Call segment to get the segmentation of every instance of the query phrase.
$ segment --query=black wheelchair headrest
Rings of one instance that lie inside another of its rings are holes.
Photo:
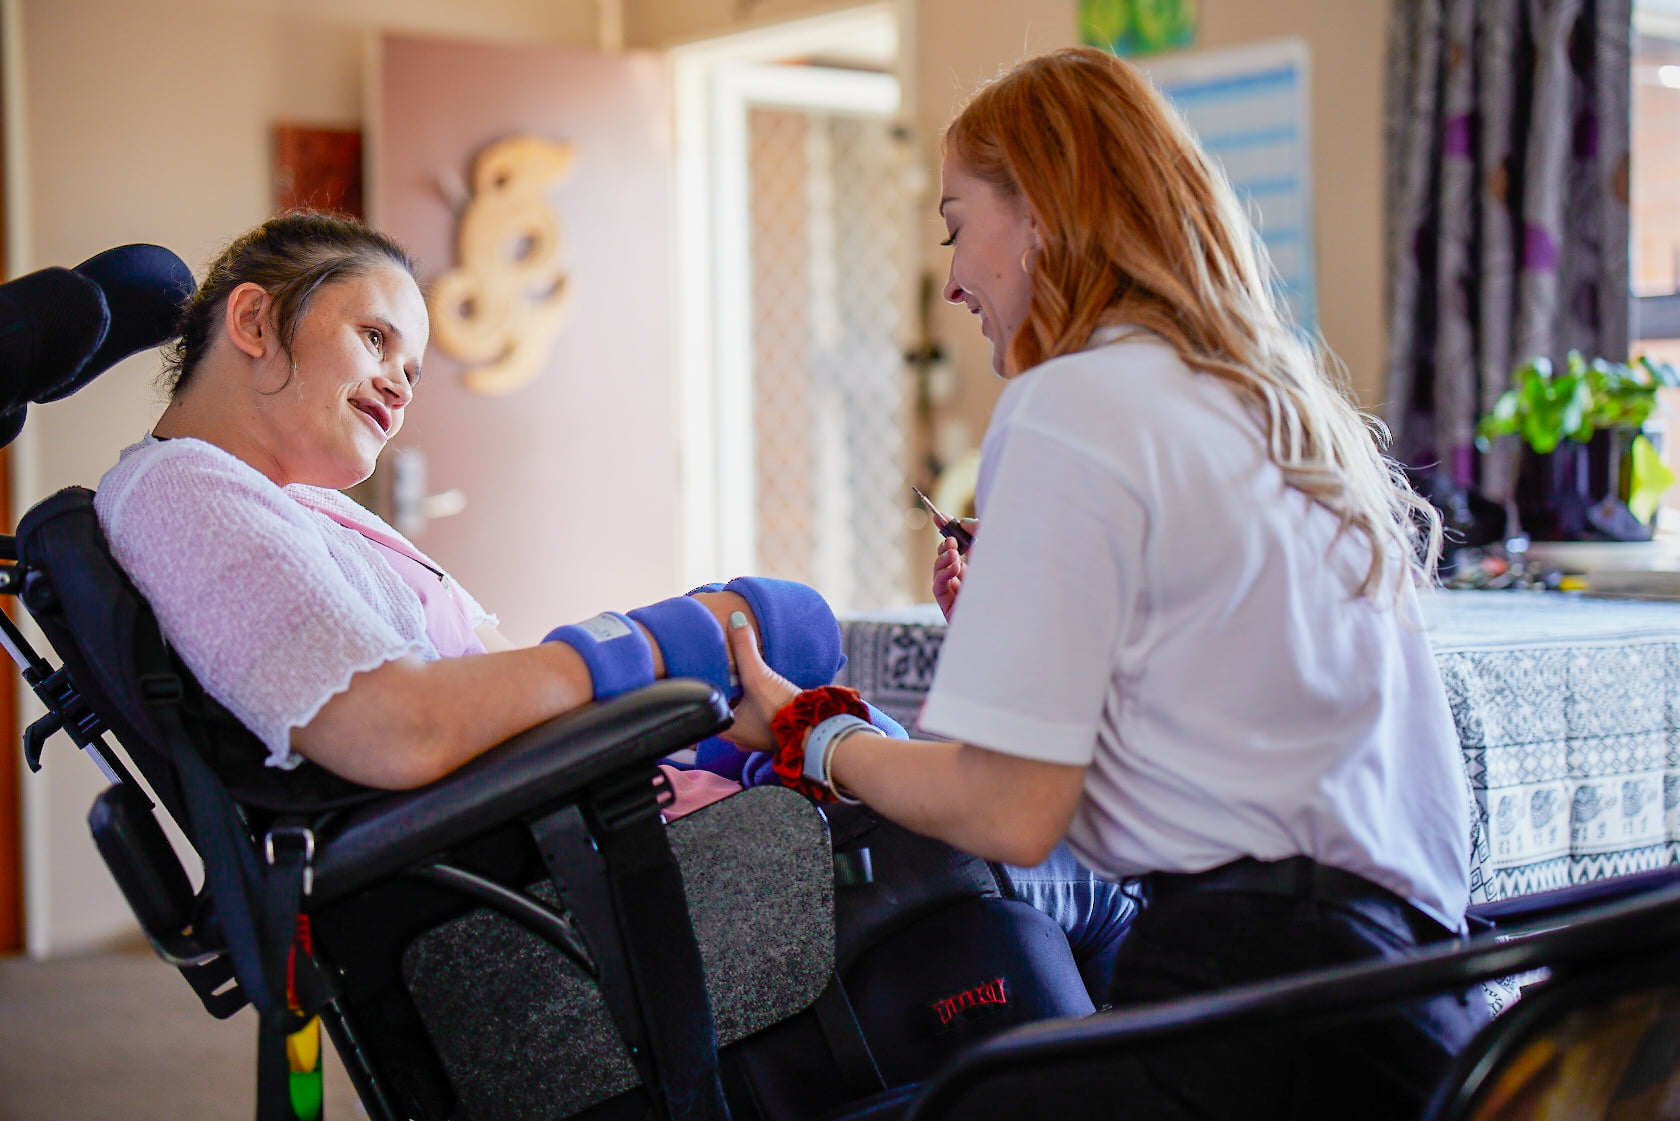
[[[0,447],[12,441],[22,429],[28,402],[50,402],[72,394],[104,370],[140,350],[158,346],[175,336],[182,306],[195,289],[191,271],[172,251],[150,244],[131,244],[107,250],[72,268],[48,267],[0,285]]]

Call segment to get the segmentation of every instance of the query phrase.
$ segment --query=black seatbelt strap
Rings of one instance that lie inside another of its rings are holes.
[[[717,1036],[697,943],[694,937],[680,872],[664,834],[664,823],[655,815],[612,832],[602,848],[608,883],[659,1078],[673,1121],[728,1121],[718,1067]]]
[[[331,988],[308,953],[293,955],[312,854],[313,840],[299,818],[277,822],[265,845],[266,864],[260,864],[245,823],[227,791],[188,739],[174,702],[162,701],[152,706],[171,743],[171,755],[212,900],[212,916],[232,958],[235,977],[259,1015],[257,1121],[295,1121],[285,1040],[331,997]],[[292,1010],[290,997],[295,997],[301,1011]]]
[[[679,867],[672,853],[659,812],[659,798],[669,787],[643,770],[590,794],[584,812],[604,872],[605,896],[579,890],[589,877],[579,878],[574,810],[558,812],[531,828],[566,904],[577,917],[597,963],[604,997],[621,1027],[631,1020],[627,1042],[636,1058],[639,1038],[646,1042],[637,1064],[658,1111],[676,1121],[727,1121],[729,1116],[719,1073],[716,1030]]]
[[[616,934],[616,924],[601,857],[577,806],[571,804],[532,823],[528,826],[564,907],[573,916],[594,964],[594,976],[607,1010],[627,1048],[643,1084],[651,1090],[659,1085],[622,945]]]
[[[322,1113],[318,1094],[303,1091],[314,1072],[294,1072],[287,1042],[291,1034],[305,1028],[314,1013],[331,995],[313,960],[308,916],[302,910],[311,886],[314,835],[302,818],[283,818],[271,824],[262,845],[267,868],[265,905],[262,913],[266,976],[278,980],[283,1011],[273,1016],[263,1015],[259,1022],[258,1065],[258,1121],[318,1121]]]
[[[861,1098],[886,1089],[886,1084],[874,1059],[852,1005],[837,972],[813,1005],[815,1016],[835,1061],[849,1098]]]

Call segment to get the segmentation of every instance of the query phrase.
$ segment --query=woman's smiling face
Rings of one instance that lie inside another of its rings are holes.
[[[264,362],[273,366],[272,380],[262,379],[279,390],[259,397],[260,425],[270,434],[268,475],[283,485],[298,481],[337,490],[367,479],[386,443],[400,430],[428,341],[430,318],[415,279],[397,265],[381,265],[320,287],[300,317],[288,353],[275,345]]]
[[[943,294],[946,301],[963,304],[980,317],[982,334],[991,343],[993,369],[1003,376],[1010,342],[1028,314],[1031,299],[1030,258],[1039,244],[1025,199],[1004,193],[989,182],[972,174],[954,155],[947,153],[942,164],[940,213],[945,222],[952,253],[949,275]]]

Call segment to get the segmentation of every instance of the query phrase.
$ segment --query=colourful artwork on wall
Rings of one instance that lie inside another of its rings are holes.
[[[274,196],[277,213],[302,208],[339,211],[359,218],[364,216],[362,150],[362,132],[358,129],[308,127],[281,123],[275,127],[275,161]]]
[[[1078,0],[1078,16],[1080,35],[1083,42],[1121,56],[1145,55],[1187,48],[1194,43],[1197,26],[1197,8],[1195,0]]]

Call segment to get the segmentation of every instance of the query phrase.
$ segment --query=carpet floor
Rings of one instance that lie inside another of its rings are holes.
[[[0,957],[0,1121],[222,1121],[248,1121],[254,1115],[256,1019],[249,1007],[224,1022],[210,1017],[181,975],[141,947],[38,963],[21,957]],[[325,1118],[342,1121],[366,1116],[329,1042],[325,1059]]]

